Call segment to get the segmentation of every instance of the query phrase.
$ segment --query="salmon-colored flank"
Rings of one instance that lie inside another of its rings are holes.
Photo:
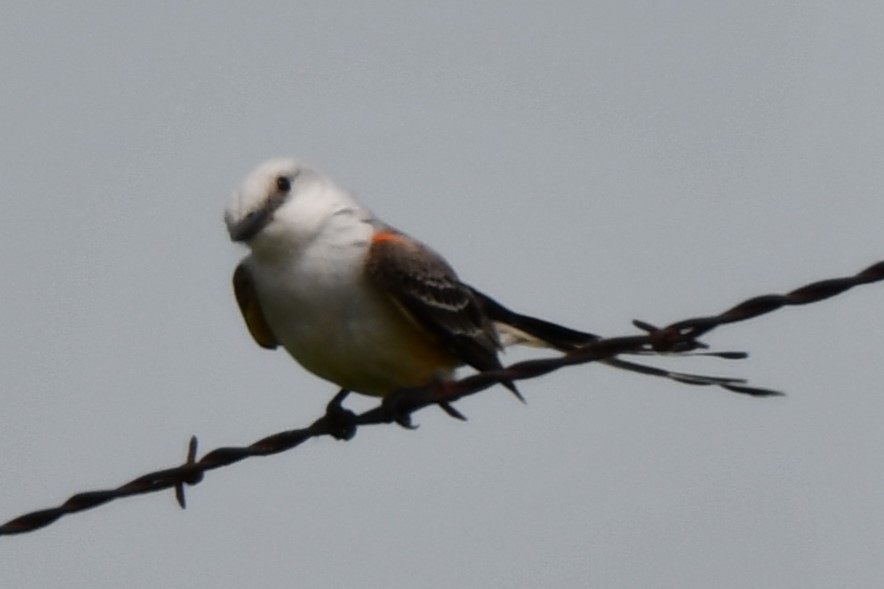
[[[407,238],[400,234],[390,231],[382,231],[375,234],[372,239],[372,243],[374,244],[386,242],[405,243],[410,242]]]

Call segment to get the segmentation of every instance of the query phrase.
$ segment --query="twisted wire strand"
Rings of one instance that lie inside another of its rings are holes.
[[[760,397],[781,395],[778,391],[746,385],[742,380],[675,373],[622,360],[619,354],[683,352],[705,347],[697,338],[720,326],[750,319],[787,306],[803,305],[822,301],[854,287],[884,280],[884,261],[880,261],[853,276],[818,281],[783,294],[769,294],[748,299],[719,314],[682,320],[660,328],[636,321],[638,327],[648,332],[644,335],[604,338],[561,356],[519,362],[502,369],[477,373],[456,381],[397,392],[387,397],[376,407],[357,415],[351,414],[345,427],[353,429],[343,432],[330,403],[329,412],[305,428],[289,430],[268,436],[244,447],[223,447],[210,451],[197,461],[197,437],[191,438],[185,462],[179,466],[142,475],[117,488],[77,493],[57,507],[35,511],[15,518],[0,526],[0,536],[29,532],[49,525],[66,515],[94,508],[116,499],[173,488],[181,508],[185,507],[184,486],[198,484],[207,471],[227,466],[250,457],[272,455],[292,449],[311,438],[326,435],[350,439],[359,426],[397,422],[409,427],[411,414],[430,405],[439,405],[454,417],[464,418],[451,404],[458,399],[477,393],[503,381],[514,381],[538,377],[567,366],[599,361],[622,367],[628,364],[647,374],[666,377],[688,384],[717,386],[731,392]],[[342,400],[344,395],[339,394],[333,402]],[[719,354],[723,357],[739,357],[734,355]]]

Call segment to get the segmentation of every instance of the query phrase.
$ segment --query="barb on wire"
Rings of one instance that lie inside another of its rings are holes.
[[[246,447],[224,447],[213,450],[197,460],[197,440],[191,437],[186,461],[180,466],[145,474],[115,489],[78,493],[57,507],[31,512],[0,525],[0,535],[18,534],[42,528],[69,514],[93,508],[116,499],[173,488],[180,507],[185,507],[184,486],[199,484],[206,472],[255,456],[266,456],[289,450],[314,437],[328,435],[349,440],[359,426],[397,422],[409,427],[411,414],[430,405],[439,405],[454,417],[463,417],[450,403],[504,381],[522,380],[537,377],[567,366],[597,361],[657,376],[663,376],[688,384],[713,385],[735,393],[761,397],[780,395],[778,391],[750,386],[740,379],[718,378],[676,373],[623,360],[619,354],[685,352],[706,347],[696,339],[720,326],[753,318],[787,306],[808,304],[824,300],[856,286],[884,280],[884,260],[853,276],[819,281],[783,294],[764,295],[747,300],[719,314],[683,320],[658,329],[645,322],[635,321],[636,326],[646,331],[646,335],[604,338],[560,356],[519,362],[502,369],[477,373],[456,381],[396,392],[384,399],[379,406],[356,415],[340,407],[345,391],[333,400],[327,413],[305,428],[285,431],[263,438]],[[742,357],[727,353],[709,353],[727,358]]]

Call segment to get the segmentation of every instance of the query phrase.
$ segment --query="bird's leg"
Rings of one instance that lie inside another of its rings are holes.
[[[347,441],[353,438],[357,432],[356,414],[343,406],[343,402],[350,393],[349,389],[341,389],[327,405],[325,417],[328,424],[329,435],[339,440]]]
[[[403,408],[403,402],[415,389],[406,388],[397,390],[383,397],[382,402],[382,406],[386,412],[390,422],[394,422],[407,429],[416,430],[418,426],[412,423],[411,415],[409,411]]]
[[[384,397],[382,405],[387,412],[389,420],[398,424],[408,429],[415,429],[418,427],[412,423],[410,412],[403,409],[403,401],[411,394],[417,392],[425,392],[425,387],[419,387],[415,389],[401,389],[393,392]],[[466,417],[452,405],[451,401],[441,400],[436,404],[450,416],[459,420],[466,421]],[[449,389],[450,382],[442,380],[436,380],[433,385],[442,391],[439,396],[443,399],[446,397],[445,391]]]
[[[450,380],[440,379],[436,381],[436,387],[438,387],[440,391],[439,396],[442,400],[437,403],[440,408],[448,415],[453,418],[463,421],[467,421],[467,418],[458,410],[454,407],[451,401],[445,400],[449,398],[454,391],[454,383]]]

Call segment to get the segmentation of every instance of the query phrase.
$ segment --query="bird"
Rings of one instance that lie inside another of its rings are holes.
[[[232,278],[235,297],[249,333],[261,348],[282,348],[306,370],[338,386],[345,395],[350,392],[386,398],[393,393],[452,381],[459,366],[469,365],[479,372],[503,368],[498,354],[507,346],[518,344],[570,351],[597,340],[600,336],[515,312],[461,280],[450,264],[432,248],[379,219],[351,193],[329,177],[294,158],[274,158],[257,166],[236,189],[223,214],[231,241],[246,244],[250,253],[238,263]],[[677,379],[707,378],[677,373],[611,358],[605,361],[618,367]],[[504,379],[500,383],[522,398],[514,383]]]

